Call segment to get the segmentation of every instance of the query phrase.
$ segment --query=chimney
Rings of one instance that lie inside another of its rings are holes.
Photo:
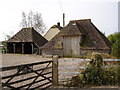
[[[60,28],[60,22],[59,22],[57,24]]]
[[[63,28],[65,25],[65,13],[63,13]]]

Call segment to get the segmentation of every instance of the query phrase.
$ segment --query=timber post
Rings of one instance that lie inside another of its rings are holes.
[[[58,84],[58,56],[56,55],[57,56],[53,56],[53,61],[52,66],[53,66],[52,70],[53,68],[52,78],[53,82],[53,86],[57,86]]]
[[[8,53],[8,44],[6,44],[6,53]]]
[[[33,55],[34,48],[33,43],[31,43],[32,49],[32,53]]]
[[[15,55],[15,48],[16,50],[15,45],[17,44],[13,44],[13,52]]]
[[[22,54],[24,54],[24,43],[22,43]]]

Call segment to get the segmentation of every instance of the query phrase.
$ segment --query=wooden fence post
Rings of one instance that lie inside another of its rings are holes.
[[[57,86],[58,84],[58,56],[56,55],[57,56],[53,56],[53,64],[52,62],[53,69],[52,67],[53,73],[52,74],[53,86]]]

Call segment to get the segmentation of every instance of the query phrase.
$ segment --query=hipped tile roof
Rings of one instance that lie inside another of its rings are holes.
[[[43,46],[42,49],[62,49],[62,42],[64,42],[60,40],[62,40],[61,37],[64,36],[75,36],[79,35],[82,36],[83,40],[81,45],[81,49],[109,49],[111,48],[111,44],[109,40],[97,29],[91,21],[90,19],[86,19],[82,20],[74,20],[70,21],[68,25],[61,30],[56,36]]]
[[[11,38],[6,42],[9,43],[19,43],[32,42],[33,42],[38,45],[36,46],[39,46],[39,48],[44,45],[44,44],[48,42],[48,41],[35,30],[33,30],[35,29],[31,27],[29,28],[23,28]]]

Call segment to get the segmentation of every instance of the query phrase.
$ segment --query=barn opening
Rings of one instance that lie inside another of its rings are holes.
[[[7,53],[11,53],[22,54],[38,54],[40,51],[38,47],[33,43],[25,42],[27,43],[8,43],[7,46]]]
[[[32,45],[29,43],[25,43],[24,46],[24,54],[32,54]]]

